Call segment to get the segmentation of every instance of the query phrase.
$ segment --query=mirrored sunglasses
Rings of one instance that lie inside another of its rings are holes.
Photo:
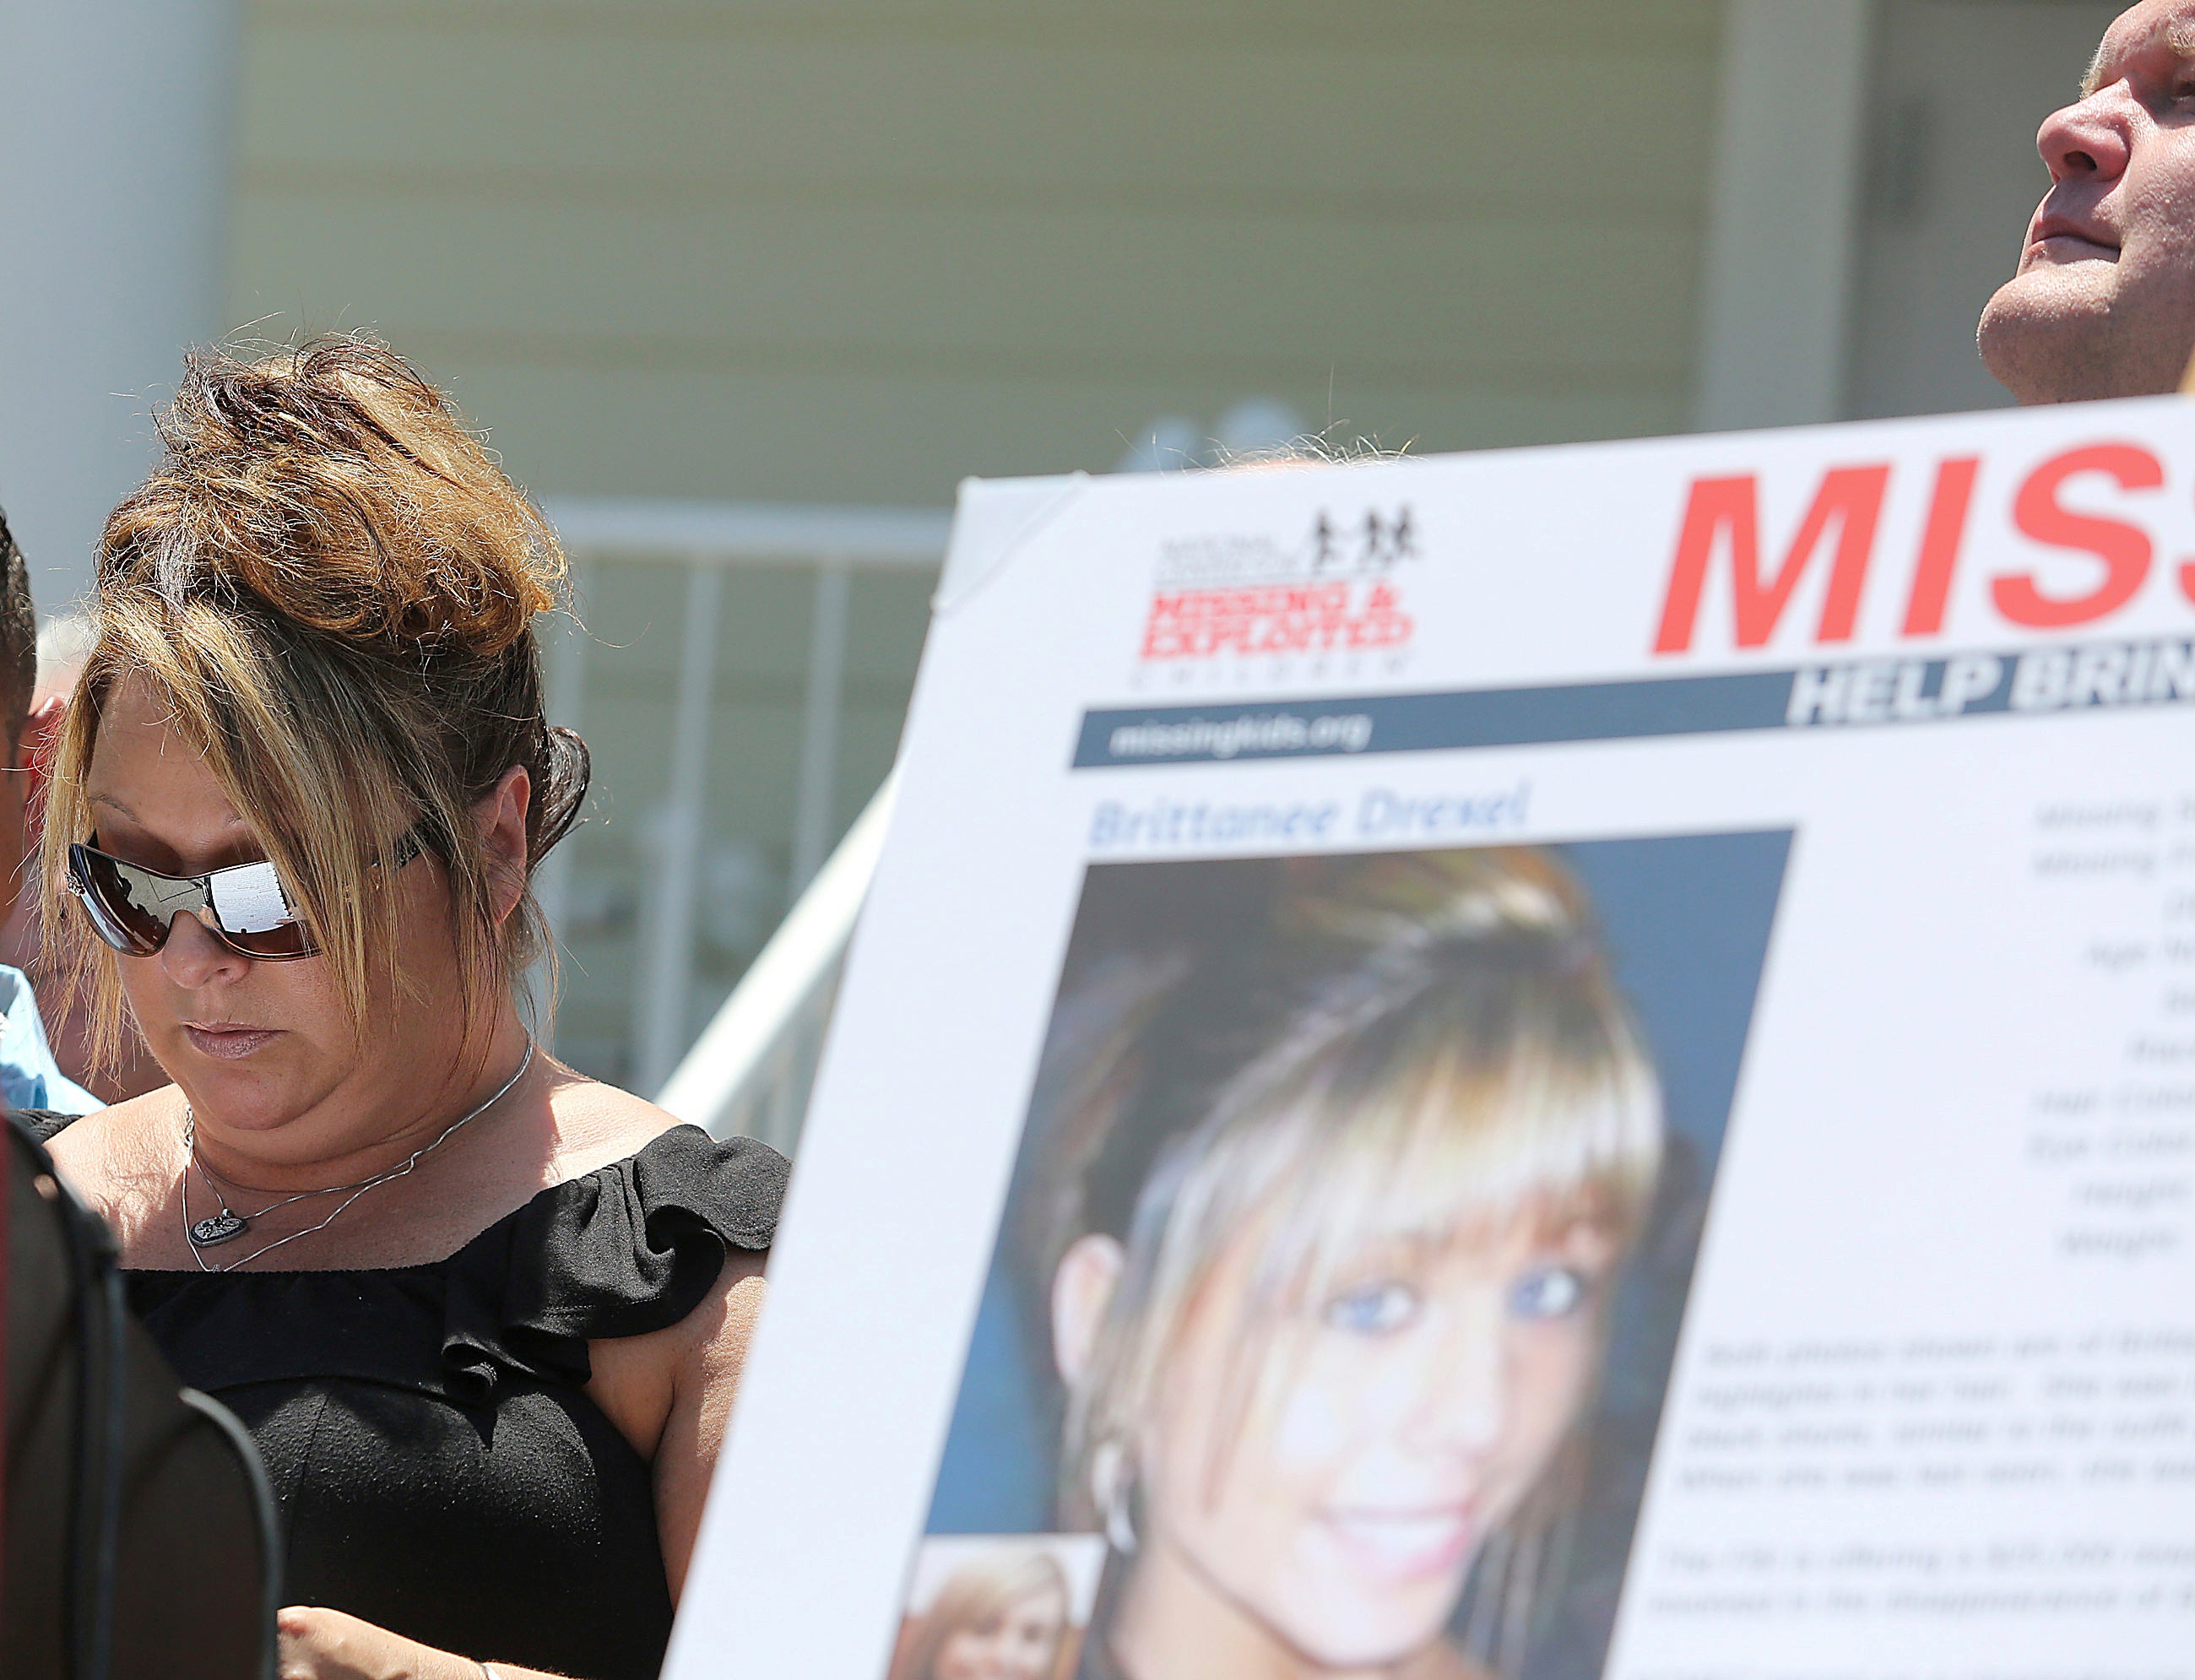
[[[239,954],[257,960],[291,960],[318,955],[319,951],[272,862],[262,861],[235,866],[195,876],[175,876],[131,863],[84,843],[73,843],[69,849],[69,884],[98,935],[118,952],[150,957],[165,946],[177,913],[196,915],[219,943]],[[409,831],[400,838],[387,866],[400,869],[418,854],[418,844]]]

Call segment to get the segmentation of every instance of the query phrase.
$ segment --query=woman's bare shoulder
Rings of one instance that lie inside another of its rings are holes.
[[[550,1096],[557,1136],[556,1177],[569,1180],[631,1156],[663,1133],[683,1124],[675,1116],[632,1093],[560,1067]]]
[[[49,1151],[65,1172],[89,1170],[102,1163],[148,1154],[157,1136],[170,1138],[172,1154],[180,1154],[181,1134],[176,1122],[180,1111],[174,1086],[167,1086],[84,1115],[70,1122],[48,1142]]]
[[[47,1147],[63,1180],[111,1219],[137,1194],[164,1188],[179,1167],[182,1148],[176,1093],[170,1085],[75,1119],[51,1139]]]

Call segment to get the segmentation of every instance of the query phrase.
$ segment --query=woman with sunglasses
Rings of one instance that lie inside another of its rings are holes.
[[[720,1144],[635,1097],[564,1069],[536,1044],[519,999],[544,941],[530,876],[576,820],[588,778],[583,745],[545,722],[533,622],[564,586],[555,535],[431,387],[385,348],[340,338],[255,363],[194,358],[161,428],[164,461],[107,525],[93,611],[97,639],[72,702],[49,795],[44,864],[54,897],[48,935],[111,1053],[130,1021],[174,1084],[60,1131],[55,1155],[115,1228],[134,1303],[187,1383],[222,1398],[251,1428],[285,1523],[285,1680],[516,1680],[530,1673],[636,1680],[656,1674],[758,1304],[785,1164],[757,1143]]]

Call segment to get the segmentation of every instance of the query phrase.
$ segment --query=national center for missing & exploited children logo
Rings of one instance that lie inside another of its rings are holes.
[[[1139,653],[1142,671],[1171,670],[1184,677],[1242,661],[1257,661],[1259,673],[1270,673],[1273,661],[1325,666],[1339,659],[1346,671],[1360,670],[1369,659],[1386,670],[1397,668],[1414,632],[1397,574],[1419,555],[1419,534],[1413,507],[1405,503],[1345,516],[1322,509],[1302,536],[1290,543],[1264,535],[1198,535],[1166,540],[1161,545]]]

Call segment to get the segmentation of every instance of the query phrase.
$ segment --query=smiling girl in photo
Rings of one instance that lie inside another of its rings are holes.
[[[1059,1562],[1046,1549],[1007,1542],[959,1566],[941,1585],[925,1611],[909,1627],[890,1680],[1053,1680],[1072,1658],[1066,1649],[1072,1630],[1070,1584]]]
[[[1484,1671],[1449,1641],[1469,1585],[1475,1648],[1515,1648],[1577,1486],[1581,1433],[1599,1383],[1611,1286],[1651,1203],[1663,1145],[1659,1082],[1611,979],[1581,888],[1547,853],[1512,849],[1288,860],[1265,866],[1268,898],[1235,938],[1167,937],[1164,914],[1069,981],[1040,1095],[1052,1144],[1033,1235],[1050,1281],[1051,1345],[1066,1393],[1059,1499],[1063,1527],[1102,1530],[1111,1551],[1085,1670],[1124,1680],[1471,1676]]]

